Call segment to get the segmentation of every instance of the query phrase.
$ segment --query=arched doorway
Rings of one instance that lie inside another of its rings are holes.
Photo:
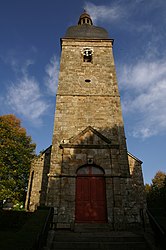
[[[106,213],[106,193],[105,186],[104,171],[100,168],[96,166],[92,165],[87,165],[78,169],[77,173],[76,186],[76,222],[88,223],[93,222],[99,223],[106,222],[107,218]]]

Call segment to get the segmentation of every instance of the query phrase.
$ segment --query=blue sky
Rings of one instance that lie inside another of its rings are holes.
[[[60,38],[64,36],[67,27],[77,24],[78,18],[85,8],[91,16],[95,25],[106,28],[109,33],[110,37],[115,39],[114,48],[114,55],[120,92],[127,140],[128,150],[130,152],[143,161],[143,170],[145,182],[149,183],[158,170],[166,171],[166,42],[166,0],[105,0],[101,1],[97,0],[85,1],[72,0],[68,1],[64,0],[13,0],[0,0],[0,115],[13,113],[22,120],[22,124],[27,130],[28,134],[32,136],[33,140],[37,145],[37,153],[50,145],[52,140],[54,112],[55,108],[55,95],[57,86],[60,55]]]

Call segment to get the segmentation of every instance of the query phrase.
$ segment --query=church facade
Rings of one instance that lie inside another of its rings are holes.
[[[36,158],[32,164],[30,173],[26,204],[28,210],[33,211],[39,206],[49,206],[54,207],[54,220],[56,227],[63,228],[72,228],[75,223],[107,223],[111,229],[122,229],[129,226],[141,224],[141,215],[146,206],[145,202],[143,178],[141,164],[142,162],[127,151],[126,141],[123,122],[120,99],[113,55],[113,39],[109,38],[107,31],[100,27],[94,26],[91,18],[85,11],[80,17],[77,25],[68,28],[66,34],[61,40],[62,51],[61,56],[58,88],[56,98],[56,107],[52,145]]]

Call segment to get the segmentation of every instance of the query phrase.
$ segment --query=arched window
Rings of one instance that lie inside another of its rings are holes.
[[[87,176],[92,175],[92,176],[95,175],[104,175],[104,172],[102,168],[92,165],[85,165],[87,166],[80,167],[77,171],[77,175],[89,175]]]

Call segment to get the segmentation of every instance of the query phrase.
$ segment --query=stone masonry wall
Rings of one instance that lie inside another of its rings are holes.
[[[85,129],[86,127],[91,126],[100,132],[115,143],[120,145],[121,164],[120,162],[122,172],[126,173],[128,171],[128,161],[126,152],[127,152],[124,132],[121,108],[114,63],[112,52],[112,40],[96,40],[92,41],[84,40],[62,39],[62,51],[60,69],[58,91],[56,101],[56,112],[54,126],[54,131],[52,144],[51,173],[61,172],[61,152],[59,149],[59,145],[63,139],[68,139],[77,134]],[[85,47],[89,47],[93,48],[93,62],[89,63],[83,62],[81,50]],[[91,79],[90,83],[85,82],[86,79]]]
[[[36,210],[38,206],[40,206],[45,205],[47,193],[48,179],[48,175],[50,167],[50,161],[51,151],[51,147],[50,147],[37,157],[35,158],[31,165],[31,168],[29,178],[28,190],[26,200],[25,206],[27,210],[32,211]]]
[[[141,167],[142,162],[129,153],[128,154],[129,163],[130,169],[131,178],[130,180],[131,184],[130,188],[131,190],[129,191],[133,193],[132,194],[133,200],[135,200],[135,203],[139,204],[139,209],[145,209],[146,207],[146,201],[144,185],[143,175],[142,170],[142,165]]]
[[[125,218],[125,205],[127,210],[126,197],[126,187],[127,179],[130,178],[126,142],[124,131],[120,100],[112,51],[112,40],[96,40],[62,39],[62,50],[58,89],[56,101],[56,109],[51,157],[51,163],[49,177],[47,201],[47,205],[54,206],[57,214],[57,223],[74,223],[75,197],[75,187],[76,169],[83,164],[89,155],[93,155],[96,164],[103,168],[106,173],[107,206],[108,220],[112,223],[118,220],[120,224]],[[61,143],[70,139],[85,130],[89,125],[103,136],[110,140],[112,145],[118,146],[118,148],[104,149],[88,149],[82,150],[71,148],[67,150],[60,147]],[[92,62],[84,62],[81,51],[86,47],[93,48],[93,55]]]

